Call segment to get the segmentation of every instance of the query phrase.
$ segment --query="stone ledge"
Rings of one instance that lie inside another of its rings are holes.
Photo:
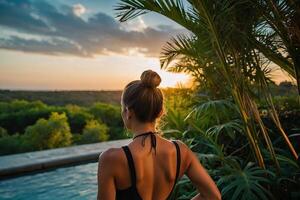
[[[74,146],[70,147],[47,150],[25,153],[4,156],[0,156],[0,179],[8,178],[12,176],[21,175],[26,173],[49,169],[58,167],[86,162],[97,161],[99,154],[109,148],[113,148],[120,147],[129,143],[131,139],[126,139],[124,140],[120,140],[104,142],[92,144]]]

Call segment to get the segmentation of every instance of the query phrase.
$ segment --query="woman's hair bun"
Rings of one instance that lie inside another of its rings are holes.
[[[143,72],[140,78],[141,80],[141,82],[144,86],[152,88],[155,88],[159,86],[161,82],[161,79],[159,75],[155,71],[149,70],[147,70]]]

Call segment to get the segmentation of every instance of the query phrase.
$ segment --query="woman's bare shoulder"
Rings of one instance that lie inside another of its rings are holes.
[[[180,140],[172,140],[174,141],[178,144],[180,149],[181,153],[188,153],[186,152],[191,150],[190,149],[185,143]]]
[[[99,163],[104,163],[108,164],[109,162],[110,166],[112,164],[116,164],[116,163],[121,161],[122,160],[123,152],[122,148],[110,148],[102,152],[99,156]]]
[[[170,144],[171,145],[175,145],[171,143],[176,142],[179,146],[181,154],[181,155],[185,154],[190,150],[188,146],[183,142],[180,140],[173,140],[167,139],[163,137],[160,138],[166,143]]]
[[[180,151],[180,152],[182,160],[182,169],[184,174],[185,172],[189,166],[191,162],[193,154],[193,153],[189,147],[185,143],[180,140],[173,140],[179,145]]]

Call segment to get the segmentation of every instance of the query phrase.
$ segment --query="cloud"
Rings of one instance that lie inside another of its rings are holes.
[[[140,15],[136,20],[130,20],[122,23],[121,25],[124,30],[131,31],[137,31],[141,32],[145,30],[148,27]]]
[[[79,3],[73,6],[64,5],[62,10],[44,1],[16,0],[0,0],[0,26],[5,27],[19,33],[23,33],[41,37],[39,39],[16,37],[16,35],[10,35],[3,37],[0,34],[0,48],[29,52],[57,55],[67,54],[79,56],[87,56],[91,57],[96,55],[112,53],[133,55],[136,51],[137,55],[142,54],[148,56],[157,56],[165,42],[173,35],[184,31],[169,26],[160,26],[156,28],[152,28],[142,23],[143,26],[137,30],[133,29],[125,30],[122,25],[109,15],[100,12],[93,15],[86,19],[77,16],[85,13],[85,7]]]
[[[37,40],[35,39],[27,39],[21,38],[17,36],[12,36],[8,39],[0,39],[0,45],[2,49],[15,50],[20,50],[18,51],[37,53],[43,54],[54,55],[69,54],[79,56],[88,56],[86,52],[81,49],[81,47],[73,43],[73,42],[62,39],[56,39],[58,38],[50,39]]]
[[[73,6],[73,12],[76,16],[80,16],[84,14],[86,12],[86,8],[81,4],[76,4],[74,5]]]

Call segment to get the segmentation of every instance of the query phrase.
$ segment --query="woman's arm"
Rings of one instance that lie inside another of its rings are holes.
[[[113,151],[111,150],[107,150],[100,155],[98,165],[98,192],[97,199],[100,200],[115,200],[115,195],[116,190],[114,180],[114,171],[113,167],[114,165],[113,161],[114,163]]]
[[[192,182],[196,187],[200,193],[191,200],[219,200],[221,199],[221,195],[216,185],[212,179],[201,164],[195,154],[184,144],[185,145],[183,145],[186,151],[187,166],[186,170],[186,174]]]

